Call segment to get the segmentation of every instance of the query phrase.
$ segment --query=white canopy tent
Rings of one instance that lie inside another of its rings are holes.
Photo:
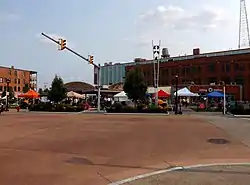
[[[0,99],[5,100],[6,100],[7,96],[1,98]]]
[[[192,93],[188,88],[185,87],[177,91],[177,96],[184,97],[195,97],[200,96],[196,93]],[[176,92],[174,94],[176,97]]]
[[[129,100],[125,92],[123,91],[115,95],[114,96],[114,101],[119,101],[120,102],[125,101],[129,101]]]
[[[67,93],[67,97],[70,98],[84,98],[84,95],[82,95],[72,91],[71,91]]]

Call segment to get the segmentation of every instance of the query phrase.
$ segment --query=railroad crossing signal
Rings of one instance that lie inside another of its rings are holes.
[[[59,42],[60,46],[59,50],[64,50],[66,47],[66,40],[64,39],[59,39]]]
[[[89,56],[89,63],[92,64],[94,63],[94,56],[90,55]]]

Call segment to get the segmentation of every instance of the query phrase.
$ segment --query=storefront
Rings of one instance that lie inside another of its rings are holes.
[[[200,95],[205,95],[209,93],[214,91],[223,92],[223,86],[219,85],[191,85],[190,87],[189,85],[189,90],[194,93],[198,93]],[[230,98],[231,100],[242,101],[242,86],[238,85],[227,85],[225,89],[226,89],[226,93]]]

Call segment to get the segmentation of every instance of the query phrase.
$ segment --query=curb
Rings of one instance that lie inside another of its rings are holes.
[[[104,113],[104,115],[138,115],[153,116],[168,116],[171,114],[167,113],[168,114],[160,113]]]
[[[40,111],[42,112],[38,111],[23,111],[21,112],[17,113],[19,112],[14,112],[10,114],[18,114],[22,113],[31,114],[81,114],[78,112],[47,112],[43,111],[45,112]]]
[[[250,115],[233,115],[234,117],[239,118],[250,118]]]
[[[108,184],[109,185],[121,185],[127,183],[129,183],[133,181],[148,177],[165,173],[170,172],[176,171],[189,169],[203,167],[220,166],[236,166],[240,165],[245,166],[250,166],[250,162],[245,162],[247,163],[220,163],[202,164],[186,166],[179,166],[171,168],[166,169],[144,174],[129,178],[119,181]]]

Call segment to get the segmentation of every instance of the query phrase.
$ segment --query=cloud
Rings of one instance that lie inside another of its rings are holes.
[[[159,6],[142,14],[135,20],[135,24],[137,32],[134,38],[130,38],[130,41],[136,42],[139,46],[147,45],[151,44],[152,40],[156,40],[168,37],[168,44],[174,41],[176,46],[178,42],[173,39],[174,36],[177,40],[180,35],[186,34],[187,36],[189,33],[194,34],[200,34],[207,33],[214,30],[218,29],[223,28],[229,24],[231,20],[230,16],[228,16],[227,12],[220,8],[215,7],[207,5],[205,5],[202,7],[197,7],[197,12],[192,9],[186,9],[176,6],[171,5],[167,6]]]
[[[0,22],[3,22],[16,21],[20,20],[20,16],[16,14],[10,13],[0,12]]]
[[[47,35],[54,39],[58,41],[60,39],[65,39],[68,47],[73,48],[77,47],[75,46],[77,45],[72,42],[67,40],[70,40],[68,39],[64,36],[63,36],[56,34],[47,34],[46,32]],[[55,43],[47,38],[41,35],[41,32],[40,34],[36,34],[36,38],[41,42],[47,44],[55,44]]]

